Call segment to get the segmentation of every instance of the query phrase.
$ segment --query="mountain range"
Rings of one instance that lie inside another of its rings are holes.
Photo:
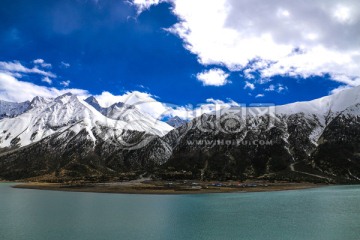
[[[15,103],[0,101],[0,179],[17,180],[23,179],[51,181],[84,180],[99,181],[132,179],[144,174],[163,179],[241,180],[248,179],[264,179],[272,181],[302,181],[336,183],[360,183],[360,86],[312,101],[294,103],[280,106],[262,105],[245,107],[239,106],[225,107],[211,113],[203,114],[187,122],[175,116],[165,123],[145,113],[136,104],[118,103],[103,108],[94,96],[84,99],[70,93],[51,99],[36,96],[31,102]],[[131,103],[143,101],[134,93]]]

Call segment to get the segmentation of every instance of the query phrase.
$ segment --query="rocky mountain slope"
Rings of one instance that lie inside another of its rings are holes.
[[[177,139],[181,138],[173,147],[172,155],[166,165],[170,169],[182,170],[190,172],[194,178],[213,179],[236,179],[259,178],[278,180],[302,180],[328,182],[358,182],[360,178],[360,131],[360,88],[358,87],[334,95],[308,102],[302,102],[274,107],[267,107],[240,109],[238,113],[227,112],[201,116],[185,126],[174,130],[167,135]],[[173,174],[165,171],[164,174]]]
[[[203,115],[174,129],[166,123],[159,121],[144,113],[134,105],[118,103],[107,108],[101,107],[94,97],[83,100],[71,94],[66,94],[54,99],[34,98],[25,111],[16,116],[10,115],[0,120],[0,178],[9,180],[40,177],[47,180],[82,179],[94,180],[123,179],[146,173],[166,179],[244,179],[255,178],[273,180],[325,182],[344,182],[349,183],[360,182],[360,88],[358,87],[337,94],[306,102],[302,102],[279,106],[266,106],[246,108],[238,107],[224,108],[220,111]]]
[[[0,121],[0,144],[1,148],[0,161],[0,178],[11,179],[27,178],[49,174],[57,177],[92,176],[98,176],[109,175],[120,170],[124,172],[146,168],[151,165],[162,163],[169,157],[154,146],[161,143],[160,137],[171,131],[172,127],[149,116],[139,112],[135,107],[117,114],[117,119],[107,117],[86,102],[71,94],[65,94],[54,99],[36,98],[31,102],[29,110],[18,116],[11,118],[5,118]],[[116,115],[114,107],[111,112]]]

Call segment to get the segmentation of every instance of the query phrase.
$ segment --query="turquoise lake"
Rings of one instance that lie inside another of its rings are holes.
[[[239,239],[310,240],[360,240],[360,186],[333,186],[304,190],[273,192],[190,195],[132,195],[64,192],[18,189],[11,188],[12,184],[6,183],[0,183],[0,240],[106,240],[110,239],[129,240],[143,239],[148,240],[170,239],[181,240]]]

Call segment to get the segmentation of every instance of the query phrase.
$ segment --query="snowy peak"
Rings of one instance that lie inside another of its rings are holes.
[[[342,111],[347,108],[353,105],[360,103],[360,86],[354,88],[342,91],[338,93],[328,97],[329,99],[330,110],[333,112],[337,112]]]
[[[36,142],[55,133],[60,133],[64,131],[71,131],[76,134],[85,130],[89,139],[95,143],[96,139],[93,132],[100,133],[105,129],[110,129],[120,134],[126,130],[141,132],[162,136],[174,129],[166,124],[142,113],[135,108],[131,107],[127,108],[121,103],[115,104],[108,108],[95,109],[100,106],[95,98],[90,98],[83,100],[79,97],[71,93],[67,93],[54,99],[48,99],[40,97],[34,98],[31,103],[28,102],[29,107],[26,112],[22,111],[18,116],[0,120],[0,148],[6,147],[23,146]],[[4,109],[5,112],[9,113],[11,109],[8,103]],[[106,134],[99,134],[105,136],[106,138]]]
[[[38,97],[33,98],[33,99],[30,104],[31,109],[32,108],[43,107],[50,103],[53,100],[51,99],[50,99],[42,97],[36,96]]]
[[[83,121],[90,117],[91,118],[85,106],[80,103],[75,95],[64,95],[52,100],[38,97],[33,100],[31,104],[31,109],[20,115],[14,118],[2,119],[0,122],[0,128],[1,132],[0,137],[0,147],[24,146],[42,139],[56,132],[61,131],[80,121]]]
[[[0,100],[0,119],[1,119],[9,117],[15,117],[23,113],[29,109],[30,107],[30,102],[28,101],[20,103],[14,102],[9,102]]]
[[[124,107],[124,103],[121,102],[115,103],[110,106],[106,108],[101,106],[97,100],[94,96],[91,96],[84,100],[88,104],[93,107],[105,116],[109,117],[109,113],[116,111],[120,108]]]
[[[136,104],[137,105],[144,102],[145,101],[146,103],[146,100],[142,97],[140,93],[136,92],[132,92],[132,93],[128,95],[125,102],[126,102],[126,105],[132,105]]]
[[[95,108],[96,110],[101,111],[102,108],[96,98],[92,96],[91,96],[86,99],[84,101]]]
[[[115,103],[110,106],[106,108],[101,107],[95,97],[90,97],[85,100],[85,102],[92,106],[102,114],[108,118],[113,120],[126,122],[129,125],[136,130],[144,132],[148,132],[157,135],[162,136],[164,135],[173,129],[171,126],[143,112],[135,106],[129,103],[135,104],[139,103],[140,97],[136,93],[132,93],[127,100],[126,105],[122,102]]]
[[[173,117],[169,119],[168,120],[166,123],[175,128],[177,128],[187,123],[187,121],[180,118],[181,117],[176,116],[174,117]]]
[[[287,114],[287,115],[299,113],[303,113],[307,115],[326,115],[330,113],[338,113],[355,104],[360,103],[360,86],[354,88],[345,90],[335,94],[310,101],[304,102],[298,102],[284,105],[276,107],[276,113],[279,114]]]
[[[342,111],[341,111],[340,115],[343,115],[351,117],[354,116],[360,116],[360,103],[358,103],[356,104],[351,106]]]
[[[182,126],[186,121],[176,116],[170,119],[166,123],[155,118],[151,115],[146,113],[148,104],[152,101],[139,93],[134,92],[129,95],[125,102],[116,103],[106,108],[101,107],[96,98],[91,96],[84,100],[73,94],[67,93],[53,99],[39,97],[35,97],[31,102],[15,103],[0,101],[0,148],[12,146],[23,146],[40,140],[57,132],[70,130],[76,133],[85,130],[94,142],[95,140],[93,131],[100,132],[105,128],[114,130],[114,132],[120,132],[128,130],[148,133],[154,135],[163,136],[175,128]],[[300,102],[276,107],[276,113],[281,118],[286,119],[293,115],[301,115],[305,117],[307,122],[311,123],[311,140],[315,142],[329,123],[341,113],[351,116],[360,116],[359,106],[360,102],[360,86],[356,88],[345,90],[336,94],[307,102]]]
[[[121,108],[125,106],[125,104],[121,102],[117,102],[119,103],[115,103],[108,108],[112,108],[111,109],[117,108]],[[130,105],[129,107],[131,107]]]
[[[71,93],[66,93],[62,95],[57,97],[57,98],[54,99],[55,102],[60,102],[64,104],[68,103],[70,101],[77,101],[77,96]]]

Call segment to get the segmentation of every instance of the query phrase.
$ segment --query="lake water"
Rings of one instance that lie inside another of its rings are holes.
[[[0,183],[0,240],[106,240],[111,239],[128,240],[135,240],[139,239],[150,240],[172,239],[179,240],[241,239],[308,240],[360,240],[360,186],[336,186],[305,190],[255,193],[208,194],[204,195],[131,195],[63,192],[17,189],[10,188],[11,184]]]

